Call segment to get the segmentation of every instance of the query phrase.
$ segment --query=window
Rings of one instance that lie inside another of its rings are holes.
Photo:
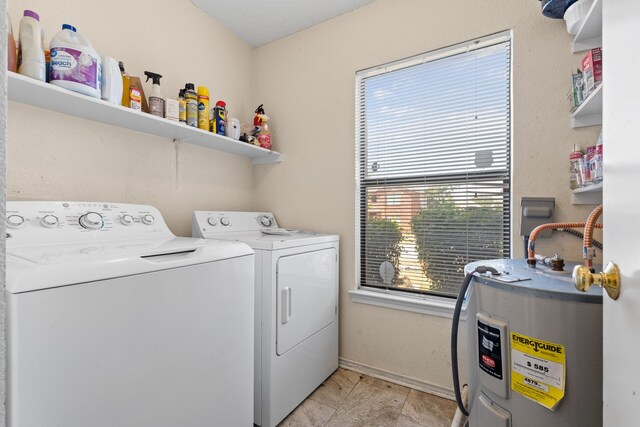
[[[360,289],[381,289],[456,297],[464,276],[463,269],[467,263],[483,259],[508,258],[510,254],[510,112],[511,47],[510,34],[502,33],[358,72],[356,77],[357,185],[359,208],[358,218],[360,275]]]

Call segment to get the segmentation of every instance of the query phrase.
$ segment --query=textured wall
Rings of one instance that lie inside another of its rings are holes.
[[[6,168],[5,153],[7,133],[7,77],[6,79],[7,60],[6,55],[0,55],[0,427],[4,427],[6,423],[5,417],[6,413],[6,340],[5,330],[6,322],[5,266],[5,257],[6,253],[5,238],[5,184]],[[6,46],[7,27],[7,23],[5,19],[0,19],[0,46]],[[6,16],[7,10],[7,4],[6,0],[0,0],[0,16]],[[5,48],[0,50],[5,53]]]
[[[176,150],[172,141],[10,102],[7,191],[10,199],[78,200],[141,203],[154,205],[162,211],[172,231],[181,235],[191,235],[191,211],[198,209],[250,209],[253,191],[253,167],[248,159],[182,143]],[[24,8],[39,12],[44,27],[46,44],[58,32],[62,23],[70,23],[89,39],[100,54],[107,54],[124,61],[126,69],[131,75],[142,76],[145,69],[163,74],[162,96],[177,98],[178,90],[187,82],[208,86],[213,101],[225,99],[232,115],[251,121],[255,107],[250,92],[252,48],[186,0],[172,1],[91,1],[73,0],[62,2],[13,0],[10,11],[16,31]],[[146,94],[150,94],[150,82],[145,87]]]
[[[521,196],[549,196],[557,198],[557,220],[586,219],[591,207],[571,206],[568,185],[568,157],[574,143],[589,145],[595,142],[599,128],[570,130],[567,94],[571,71],[579,64],[581,56],[570,54],[570,36],[565,32],[564,22],[546,19],[540,13],[539,3],[508,0],[460,0],[440,2],[419,0],[380,0],[353,12],[257,49],[255,63],[260,72],[255,82],[257,94],[273,121],[274,140],[286,157],[285,163],[256,170],[257,208],[275,211],[283,225],[339,233],[341,237],[341,322],[340,353],[341,357],[443,387],[450,387],[449,320],[411,313],[352,303],[347,292],[356,288],[355,241],[355,72],[359,70],[492,33],[513,29],[513,191],[514,218],[518,217]],[[572,237],[562,236],[538,245],[539,253],[559,252],[568,259],[580,259],[580,241]],[[514,256],[521,256],[523,250],[516,219],[513,228]]]

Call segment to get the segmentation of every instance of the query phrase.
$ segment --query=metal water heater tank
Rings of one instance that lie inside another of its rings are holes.
[[[467,357],[469,377],[469,427],[602,427],[602,289],[594,286],[586,294],[576,290],[571,279],[572,265],[567,265],[564,272],[555,272],[544,266],[529,268],[524,260],[492,260],[472,263],[465,267],[466,274],[481,265],[495,268],[500,274],[474,275],[467,296]]]

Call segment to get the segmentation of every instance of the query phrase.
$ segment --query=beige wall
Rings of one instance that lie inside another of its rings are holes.
[[[460,0],[439,2],[419,0],[380,0],[351,13],[257,49],[255,61],[260,70],[256,83],[258,97],[272,118],[275,144],[286,156],[283,164],[257,169],[255,185],[257,208],[276,211],[280,221],[287,226],[311,228],[341,234],[341,322],[340,353],[341,357],[441,387],[450,387],[449,336],[450,320],[441,318],[352,303],[346,291],[356,288],[355,241],[355,72],[359,70],[492,33],[513,29],[513,201],[515,218],[518,214],[521,196],[550,196],[556,198],[556,220],[585,219],[591,207],[577,207],[570,204],[567,159],[574,143],[589,145],[595,141],[599,128],[572,130],[569,126],[567,92],[571,71],[579,64],[580,56],[570,55],[570,39],[563,22],[546,19],[540,13],[539,3],[509,0]],[[557,251],[568,259],[580,259],[580,241],[571,237],[563,237],[538,244],[539,252],[548,254]],[[517,218],[513,234],[514,256],[522,255]]]
[[[109,201],[150,204],[160,208],[173,232],[182,235],[191,235],[191,212],[196,209],[250,209],[252,205],[253,183],[253,167],[248,159],[185,144],[174,147],[173,141],[9,102],[8,177],[7,190],[9,199],[24,199]],[[69,23],[90,40],[98,52],[123,60],[127,71],[132,75],[144,77],[145,69],[163,74],[162,85],[163,96],[176,98],[179,89],[187,82],[208,86],[213,101],[225,99],[233,115],[250,121],[255,105],[249,89],[253,49],[187,0],[144,0],[128,1],[68,0],[62,1],[12,0],[9,6],[15,32],[24,8],[39,12],[44,27],[46,44],[60,29],[62,23]],[[145,84],[145,92],[150,94],[150,84]]]

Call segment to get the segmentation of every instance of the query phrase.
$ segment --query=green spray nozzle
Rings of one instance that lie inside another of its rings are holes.
[[[147,83],[150,77],[153,81],[154,86],[155,84],[160,85],[160,80],[162,77],[162,75],[155,73],[147,71],[144,72],[144,73],[147,77],[146,81]]]

